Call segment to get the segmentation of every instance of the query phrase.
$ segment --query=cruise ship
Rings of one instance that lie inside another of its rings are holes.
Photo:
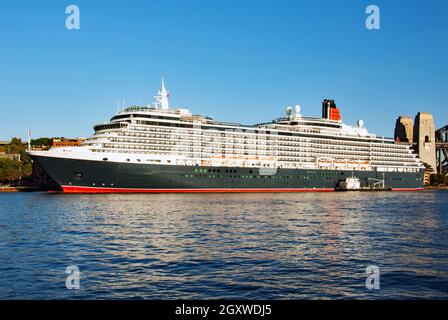
[[[343,123],[340,111],[333,100],[325,99],[322,103],[322,117],[307,117],[302,115],[300,106],[287,107],[285,115],[270,122],[248,125],[238,123],[217,121],[207,116],[193,114],[186,108],[169,108],[169,94],[162,79],[162,87],[151,106],[131,106],[118,111],[107,123],[94,125],[94,134],[78,147],[59,147],[44,151],[29,151],[30,156],[57,182],[64,193],[121,193],[206,192],[285,192],[334,191],[349,178],[356,177],[363,189],[380,184],[396,191],[423,189],[424,166],[409,144],[400,143],[391,138],[382,137],[368,132],[361,119],[354,127]]]

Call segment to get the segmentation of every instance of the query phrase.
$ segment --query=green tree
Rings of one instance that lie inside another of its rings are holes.
[[[20,163],[17,161],[9,159],[0,159],[0,181],[7,182],[11,182],[19,179],[20,175]]]
[[[433,172],[433,169],[431,165],[427,163],[423,162],[423,164],[425,167],[425,171]]]
[[[18,180],[27,179],[32,176],[32,163],[31,159],[26,152],[26,147],[20,138],[13,138],[10,143],[10,144],[6,146],[5,151],[10,154],[19,155],[16,159],[0,159],[0,182],[5,182],[9,183],[14,182]]]
[[[52,139],[50,138],[42,137],[40,138],[31,140],[31,146],[34,147],[50,147],[52,144]]]
[[[25,146],[20,138],[14,138],[10,141],[12,142],[7,146],[7,152],[11,154],[19,154],[22,152],[26,150],[26,146]]]
[[[430,179],[430,184],[433,186],[437,186],[441,185],[446,186],[448,183],[448,178],[446,175],[436,174],[431,174]]]

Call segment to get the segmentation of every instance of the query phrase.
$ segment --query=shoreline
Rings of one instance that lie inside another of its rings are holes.
[[[7,193],[24,192],[28,192],[49,191],[56,191],[55,189],[35,186],[24,186],[20,187],[0,187],[0,193]],[[425,186],[422,191],[431,190],[448,190],[448,186]]]
[[[448,186],[426,186],[425,185],[424,190],[448,190]]]
[[[50,189],[41,187],[33,186],[24,186],[20,187],[0,187],[0,193],[6,193],[25,192],[29,192],[46,191],[50,191],[48,190]]]

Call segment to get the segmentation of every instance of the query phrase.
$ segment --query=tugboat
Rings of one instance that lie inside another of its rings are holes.
[[[335,191],[390,191],[393,189],[391,188],[386,186],[385,184],[384,173],[383,175],[383,179],[368,178],[368,181],[375,181],[374,183],[363,187],[361,187],[361,183],[359,178],[355,177],[352,173],[352,177],[349,177],[345,179],[346,180],[340,182],[339,186],[335,188]]]
[[[337,191],[354,191],[361,190],[361,184],[359,178],[358,178],[353,175],[351,176],[353,177],[348,177],[343,181],[341,181],[339,187],[336,188]]]

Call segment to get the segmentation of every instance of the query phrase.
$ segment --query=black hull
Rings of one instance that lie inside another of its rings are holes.
[[[383,179],[382,173],[374,171],[346,171],[324,170],[280,169],[275,173],[263,173],[257,168],[204,167],[123,163],[104,161],[94,161],[38,156],[31,157],[63,188],[64,192],[98,193],[121,192],[289,192],[312,191],[333,191],[339,186],[340,182],[353,175],[360,179],[362,186],[370,186],[373,182],[368,178]],[[386,187],[396,190],[418,190],[423,188],[423,170],[416,173],[385,173],[385,181]]]

